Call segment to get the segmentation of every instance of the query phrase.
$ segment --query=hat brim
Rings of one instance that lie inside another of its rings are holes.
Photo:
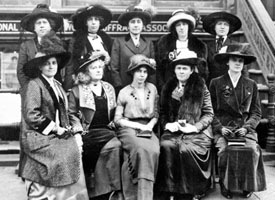
[[[224,12],[214,12],[216,13],[212,13],[207,16],[202,20],[203,22],[203,27],[205,31],[213,35],[216,35],[215,28],[216,22],[219,20],[223,20],[228,21],[228,22],[230,25],[229,33],[227,34],[231,34],[236,31],[240,29],[242,25],[241,20],[236,16],[230,13]]]
[[[186,65],[193,66],[197,65],[201,62],[203,62],[203,60],[198,58],[183,58],[185,59],[180,59],[172,61],[171,65],[174,67],[177,65],[181,64],[182,65]]]
[[[135,70],[141,67],[146,67],[148,71],[148,74],[149,76],[154,74],[155,72],[155,68],[154,68],[150,65],[146,63],[141,63],[139,64],[134,66],[130,68],[128,68],[127,73],[130,75],[132,75]]]
[[[232,52],[230,53],[224,53],[216,54],[214,57],[215,61],[219,63],[223,63],[228,62],[229,57],[232,56],[240,57],[244,59],[244,65],[250,64],[251,63],[255,61],[256,61],[256,57],[251,55],[242,54],[237,52]]]
[[[101,55],[97,55],[99,56],[96,56],[91,59],[86,59],[86,60],[82,62],[75,72],[75,74],[79,73],[81,71],[90,64],[96,61],[96,60],[100,60],[104,61],[105,57],[106,56]]]
[[[196,21],[194,17],[188,14],[184,13],[179,13],[175,15],[170,18],[167,22],[167,26],[169,31],[171,31],[171,28],[172,26],[175,22],[183,20],[183,21],[187,21],[191,27],[190,26],[190,30],[193,30],[194,29],[196,25]]]
[[[150,23],[152,19],[150,14],[146,12],[137,11],[133,11],[131,12],[126,12],[120,15],[118,19],[118,23],[123,26],[128,26],[129,21],[134,18],[141,18],[145,26],[146,25]]]
[[[23,69],[24,74],[30,78],[34,78],[38,77],[41,73],[39,67],[44,63],[50,58],[54,57],[57,59],[58,63],[58,71],[60,70],[66,65],[70,58],[70,53],[68,52],[63,52],[61,53],[55,54],[51,54],[35,58],[24,64]]]
[[[112,12],[107,9],[103,7],[99,6],[94,6],[89,9],[85,9],[85,10],[72,16],[73,25],[75,30],[87,30],[87,24],[86,26],[87,20],[90,16],[98,16],[103,18],[103,20],[100,24],[99,30],[104,28],[111,22],[112,18]]]
[[[60,14],[53,12],[41,12],[39,13],[31,13],[23,17],[20,23],[20,26],[24,29],[30,32],[31,32],[35,33],[33,27],[34,29],[34,24],[37,19],[40,18],[53,19],[51,20],[55,21],[55,27],[52,27],[55,32],[60,31],[63,26],[63,18]]]

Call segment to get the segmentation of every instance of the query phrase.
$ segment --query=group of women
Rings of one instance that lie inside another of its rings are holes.
[[[252,192],[264,190],[266,186],[261,150],[257,142],[256,127],[261,117],[261,113],[256,83],[242,74],[243,67],[257,59],[251,54],[248,44],[235,43],[224,48],[214,46],[215,50],[214,64],[220,63],[225,73],[209,82],[208,65],[210,47],[194,36],[192,32],[196,26],[196,19],[190,11],[176,10],[168,21],[167,26],[170,33],[160,38],[155,49],[152,42],[141,35],[144,26],[150,23],[152,18],[152,10],[137,6],[132,6],[119,16],[118,21],[122,26],[127,26],[129,31],[125,37],[112,40],[102,29],[110,23],[113,14],[102,5],[93,5],[77,10],[72,19],[75,31],[66,52],[65,45],[56,33],[62,26],[62,17],[49,9],[48,5],[40,4],[21,20],[21,26],[26,30],[35,33],[35,38],[23,43],[20,48],[18,67],[18,78],[21,86],[22,110],[20,170],[19,174],[25,181],[28,199],[71,199],[104,199],[149,200],[154,198],[154,191],[161,194],[158,198],[169,199],[171,195],[180,200],[188,193],[195,200],[201,199],[209,189],[211,182],[211,149],[213,140],[218,150],[218,161],[221,191],[226,198],[232,198],[232,191],[242,190],[245,198],[251,197]],[[241,23],[237,17],[225,12],[212,13],[204,19],[204,29],[217,37],[221,33],[226,37],[240,28]],[[227,146],[226,137],[232,134],[245,138],[245,146]],[[235,162],[240,156],[249,157],[249,161]]]

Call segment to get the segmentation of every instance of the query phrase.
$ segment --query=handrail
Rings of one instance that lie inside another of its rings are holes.
[[[267,78],[268,74],[274,74],[275,72],[275,31],[275,27],[273,22],[263,5],[261,0],[236,0],[237,6],[237,14],[242,22],[242,27],[247,40],[251,45],[254,50],[255,55],[257,58],[257,62],[259,66],[263,73],[267,85],[268,81]]]

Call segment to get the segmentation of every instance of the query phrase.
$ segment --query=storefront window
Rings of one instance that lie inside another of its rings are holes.
[[[31,6],[36,5],[41,3],[45,4],[49,4],[50,2],[50,0],[1,0],[0,3],[0,5],[5,6],[15,5],[18,6]]]
[[[86,6],[92,4],[101,4],[108,7],[109,6],[126,6],[124,7],[137,3],[135,2],[139,2],[136,0],[104,0],[104,2],[101,1],[103,0],[92,0],[94,1],[88,0],[81,0],[83,1],[75,0],[63,0],[64,7],[65,6]]]
[[[0,68],[1,72],[0,76],[1,80],[1,89],[19,89],[19,81],[18,83],[16,68],[17,70],[18,53],[16,52],[12,53],[8,53],[0,52],[1,58]]]

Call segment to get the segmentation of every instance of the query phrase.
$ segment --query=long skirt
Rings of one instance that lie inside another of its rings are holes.
[[[183,194],[202,194],[206,192],[209,188],[211,184],[211,164],[210,160],[211,139],[202,133],[198,134],[184,135],[180,133],[172,133],[169,131],[165,131],[161,138],[160,147],[160,161],[159,168],[156,185],[156,190],[165,192]]]
[[[99,128],[90,130],[90,132],[83,136],[83,162],[87,185],[89,197],[94,197],[102,195],[109,193],[113,191],[117,191],[121,190],[121,158],[122,154],[121,143],[117,138],[114,131],[107,128]]]
[[[227,146],[227,143],[224,137],[220,137],[217,142],[215,146],[219,148],[218,157],[218,163],[220,180],[221,180],[227,189],[232,191],[237,190],[243,190],[252,192],[255,191],[261,191],[266,189],[266,183],[264,167],[262,156],[262,152],[260,146],[253,140],[246,138],[246,142],[245,146]]]
[[[153,187],[158,167],[159,151],[159,141],[155,134],[153,133],[151,138],[136,137],[136,131],[131,128],[120,128],[118,132],[118,137],[121,142],[124,153],[124,160],[122,170],[122,180],[123,192],[125,200],[137,200],[135,199],[144,200],[148,200],[153,199]]]
[[[64,186],[56,187],[52,187],[44,186],[38,183],[32,181],[26,180],[25,181],[26,188],[27,192],[28,200],[39,200],[43,199],[52,200],[80,200],[78,199],[85,200],[89,200],[88,194],[87,192],[82,164],[80,164],[80,175],[79,179],[76,183]]]

